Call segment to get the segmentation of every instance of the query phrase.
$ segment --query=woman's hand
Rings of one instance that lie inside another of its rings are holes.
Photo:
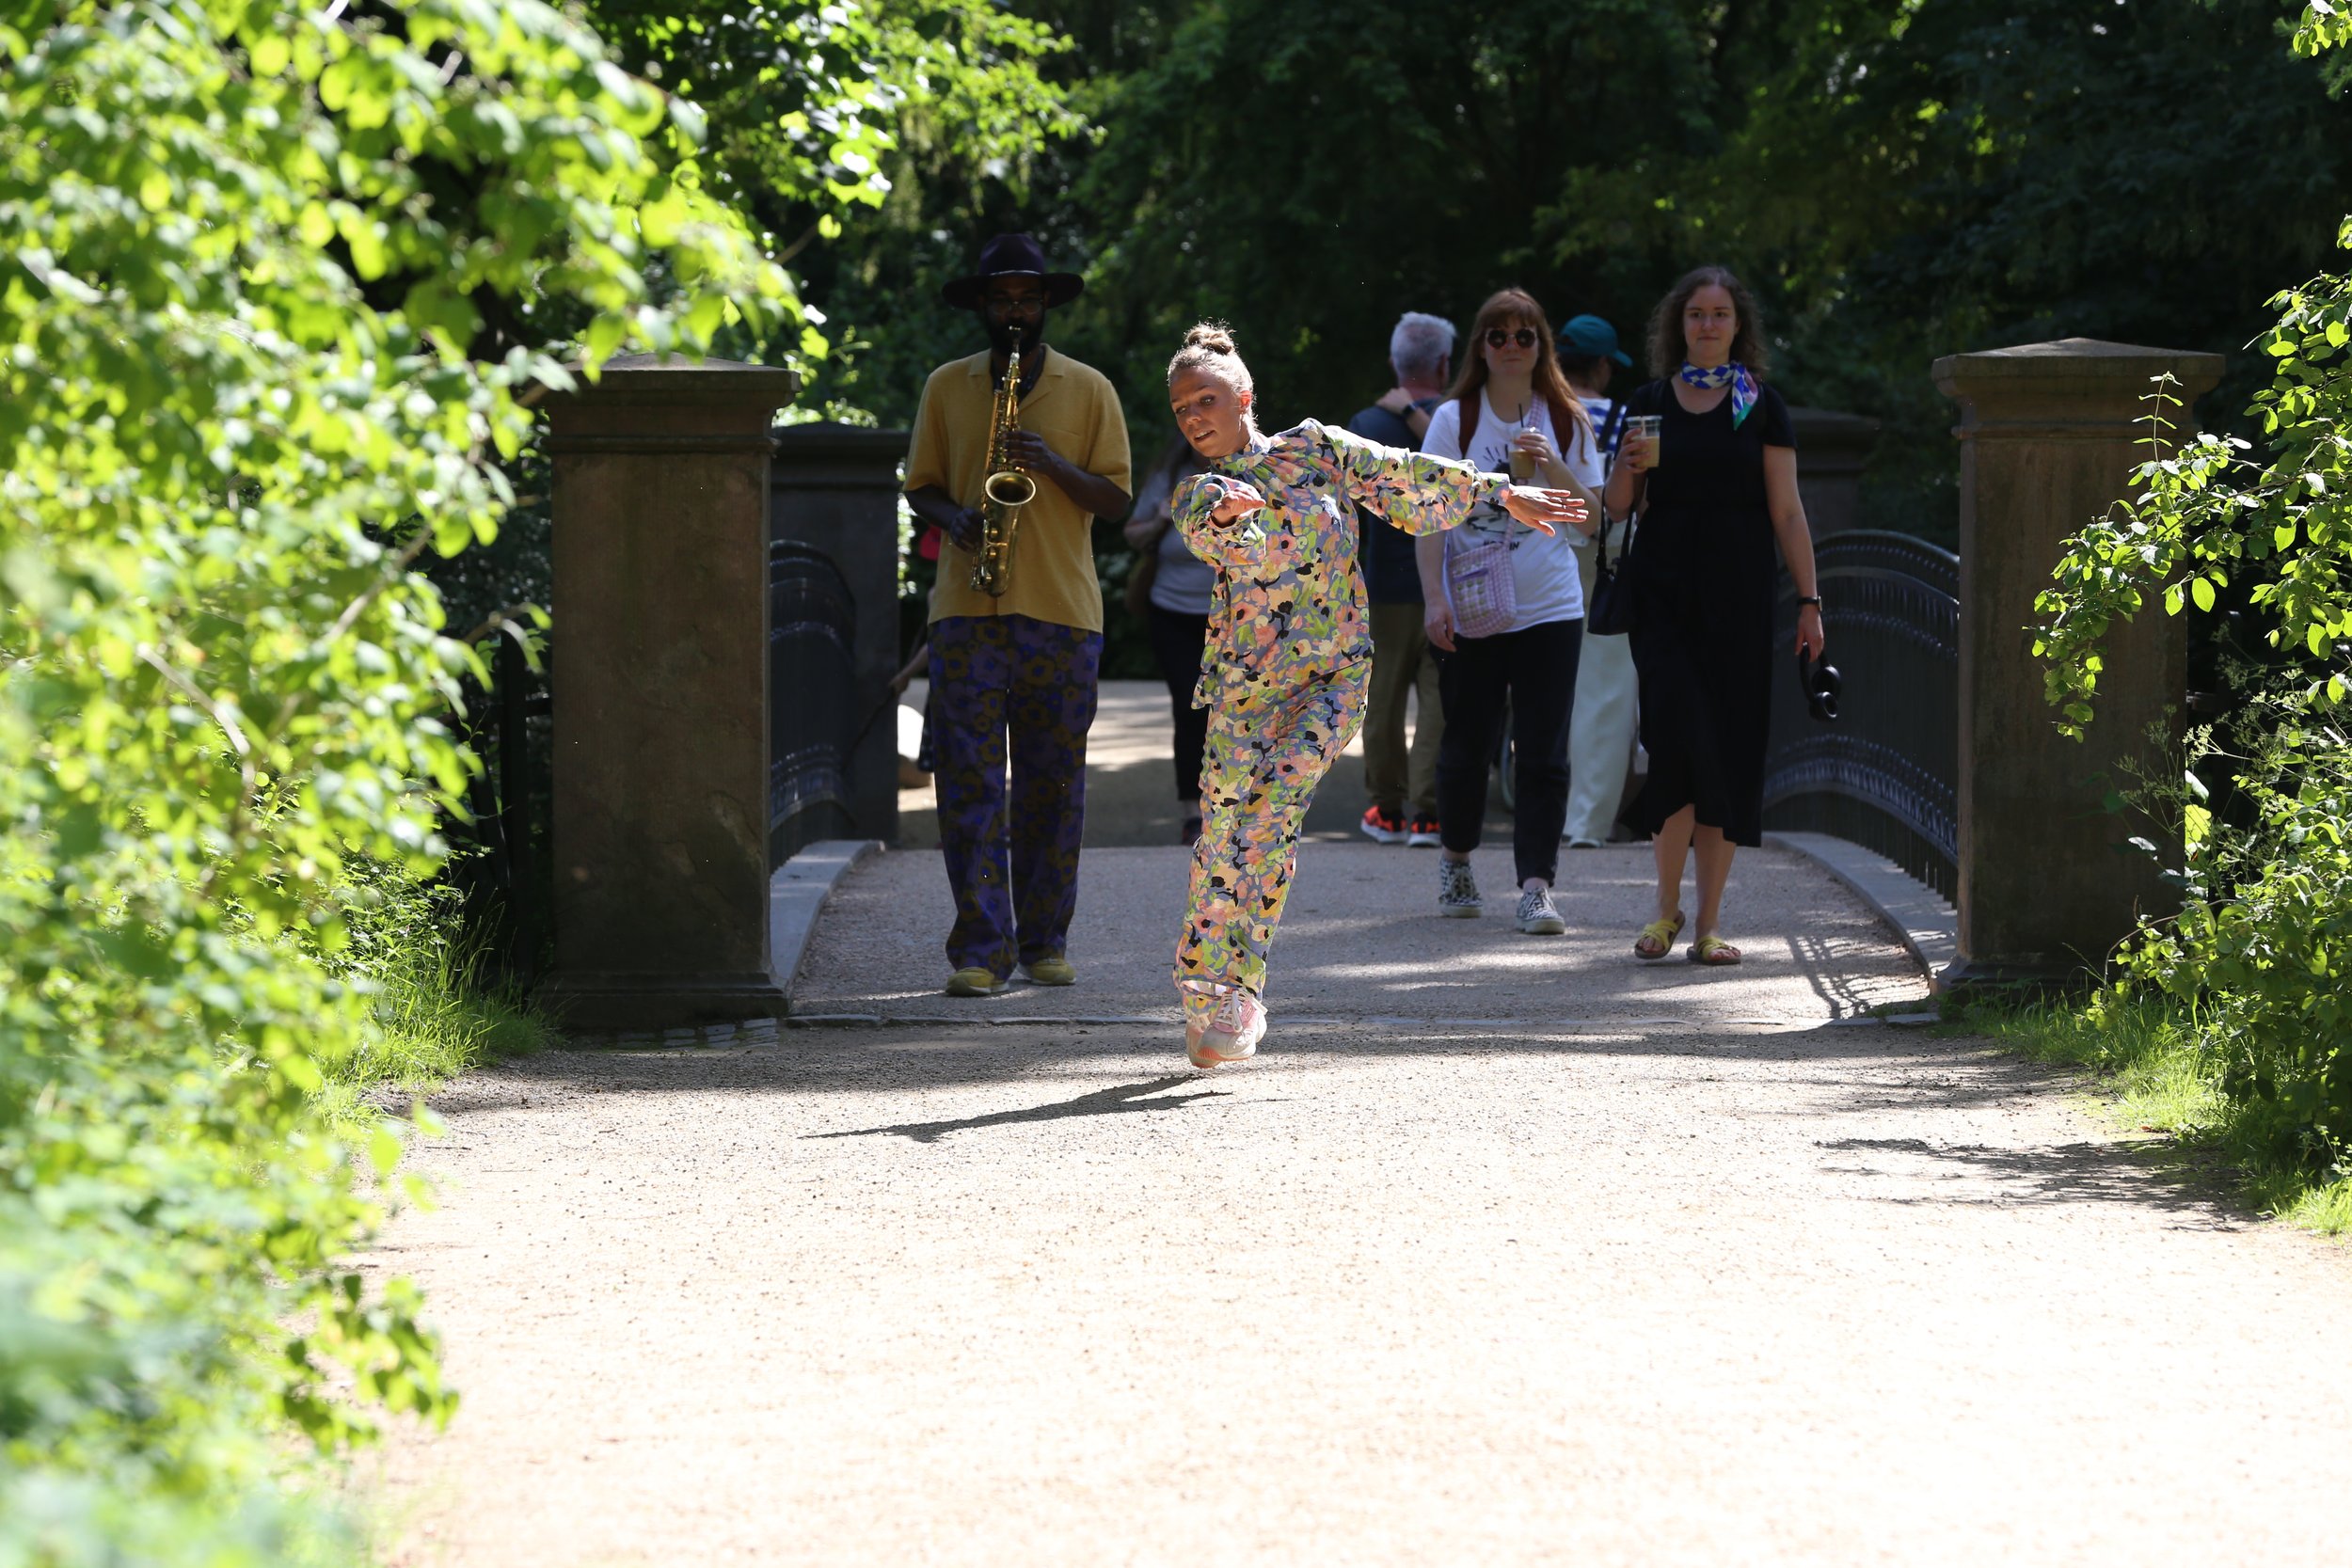
[[[1825,648],[1825,632],[1820,609],[1818,605],[1802,605],[1800,609],[1797,624],[1796,641],[1797,650],[1809,659],[1820,659]]]
[[[1538,470],[1549,477],[1554,472],[1565,473],[1565,467],[1549,438],[1540,427],[1527,426],[1515,435],[1512,443],[1513,450],[1531,458]]]
[[[1570,491],[1511,484],[1505,487],[1500,503],[1510,515],[1529,527],[1549,535],[1556,534],[1555,524],[1580,525],[1587,515],[1587,507]]]
[[[1637,473],[1645,473],[1656,466],[1656,442],[1652,438],[1638,435],[1629,429],[1621,436],[1615,460],[1616,464]]]
[[[1450,653],[1455,651],[1454,637],[1454,623],[1449,604],[1440,596],[1426,599],[1424,609],[1424,631],[1429,643],[1439,650]]]
[[[1234,522],[1263,509],[1266,503],[1262,494],[1247,483],[1221,475],[1213,475],[1208,478],[1218,489],[1219,499],[1211,512],[1212,520],[1220,526],[1229,526]]]

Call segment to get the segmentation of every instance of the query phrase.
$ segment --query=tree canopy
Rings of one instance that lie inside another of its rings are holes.
[[[990,231],[1027,226],[1089,277],[1089,293],[1057,325],[1059,341],[1114,374],[1150,450],[1162,433],[1155,381],[1181,326],[1204,314],[1234,322],[1274,419],[1344,416],[1380,389],[1387,329],[1408,308],[1464,318],[1496,286],[1522,282],[1560,319],[1586,309],[1609,317],[1630,341],[1672,277],[1700,261],[1728,263],[1754,285],[1768,313],[1784,388],[1797,401],[1871,414],[1889,425],[1868,494],[1875,522],[1948,535],[1954,511],[1948,410],[1927,376],[1936,355],[2079,334],[2231,354],[2233,376],[2204,412],[2229,422],[2260,381],[2245,345],[2263,328],[2266,297],[2326,263],[2334,213],[2352,190],[2352,107],[2286,40],[2301,1],[1861,0],[1571,0],[1537,8],[1476,0],[1438,12],[1388,0],[1022,0],[1013,7],[1073,42],[1035,66],[1091,124],[979,181],[893,153],[894,200],[803,258],[806,286],[852,347],[818,377],[819,391],[903,422],[930,363],[969,347],[970,329],[932,297]]]

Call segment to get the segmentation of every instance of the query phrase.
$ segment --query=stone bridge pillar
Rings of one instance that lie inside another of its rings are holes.
[[[2195,399],[2218,382],[2221,356],[2075,339],[1945,357],[1933,366],[1938,388],[1961,404],[1958,959],[1943,975],[1947,985],[2059,979],[2098,965],[2141,916],[2177,904],[2151,860],[2125,842],[2136,834],[2156,841],[2170,865],[2181,859],[2179,840],[2137,813],[2110,814],[2101,804],[2109,788],[2129,785],[2119,765],[2133,761],[2160,778],[2177,753],[2185,691],[2185,626],[2154,605],[2110,634],[2095,721],[2083,743],[2058,735],[2028,631],[2036,594],[2050,584],[2063,540],[2127,493],[2130,471],[2148,457],[2145,401],[2155,376],[2169,372],[2181,383],[2173,418],[2187,429]]]
[[[898,736],[889,681],[900,663],[898,514],[900,467],[910,447],[909,432],[855,427],[829,421],[792,425],[777,432],[771,497],[771,537],[801,542],[820,551],[838,567],[854,602],[853,690],[849,694],[850,751],[841,760],[840,822],[793,834],[793,847],[812,837],[841,836],[894,843],[898,835]]]
[[[772,415],[797,392],[795,372],[712,359],[695,364],[631,356],[609,361],[597,385],[549,402],[553,470],[553,895],[556,960],[541,992],[570,1023],[592,1028],[648,1028],[784,1013],[787,977],[775,975],[770,950],[768,549]]]
[[[1878,440],[1880,421],[1854,414],[1794,405],[1789,411],[1798,445],[1800,491],[1815,540],[1865,526],[1861,505],[1861,476]]]

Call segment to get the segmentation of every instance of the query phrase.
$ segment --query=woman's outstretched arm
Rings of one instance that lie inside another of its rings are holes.
[[[1507,479],[1478,472],[1470,464],[1380,445],[1343,430],[1322,426],[1323,435],[1331,444],[1335,470],[1346,496],[1375,515],[1411,534],[1431,534],[1461,524],[1481,499],[1497,499]]]

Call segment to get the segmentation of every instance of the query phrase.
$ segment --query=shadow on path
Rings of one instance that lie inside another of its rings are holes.
[[[1899,1205],[2022,1207],[2095,1202],[2152,1206],[2201,1229],[2239,1230],[2261,1222],[2233,1198],[2222,1173],[2168,1140],[2085,1141],[2021,1148],[1932,1143],[1917,1138],[1844,1138],[1816,1144],[1826,1154],[1847,1156],[1854,1162],[1833,1166],[1857,1176],[1892,1177],[1918,1174],[1918,1167],[1897,1169],[1910,1159],[1928,1161],[1930,1170],[1993,1179],[1982,1196],[1955,1196],[1947,1192],[1880,1194],[1875,1201]]]
[[[949,1132],[995,1126],[1053,1121],[1072,1117],[1110,1116],[1125,1113],[1174,1110],[1200,1100],[1228,1097],[1230,1090],[1208,1089],[1153,1100],[1140,1098],[1198,1080],[1197,1075],[1187,1072],[1092,1092],[1068,1101],[948,1120],[902,1124],[803,1135],[815,1140],[897,1134],[923,1144],[934,1143]]]

